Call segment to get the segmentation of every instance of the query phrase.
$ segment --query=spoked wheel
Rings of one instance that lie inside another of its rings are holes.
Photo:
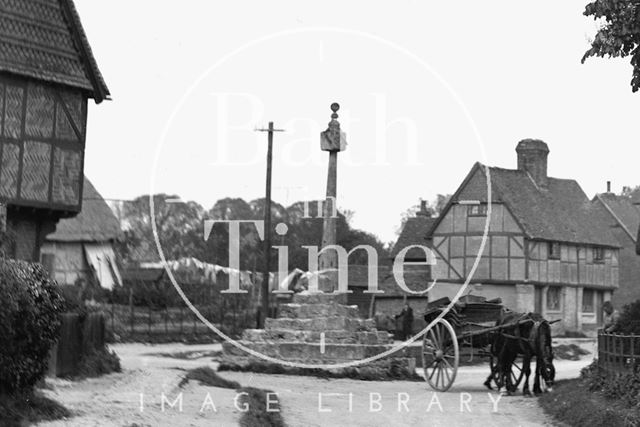
[[[425,378],[433,389],[444,392],[448,390],[452,385],[455,379],[457,373],[459,358],[459,348],[457,338],[454,330],[450,323],[444,319],[440,319],[425,335],[423,339],[422,354],[422,358]]]
[[[511,364],[508,372],[510,383],[509,391],[516,391],[523,378],[522,362],[518,359],[515,359]],[[499,389],[507,385],[506,377],[498,368],[497,358],[491,355],[490,361],[490,365],[493,381]]]

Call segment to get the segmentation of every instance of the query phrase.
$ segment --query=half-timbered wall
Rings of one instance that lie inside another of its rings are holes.
[[[80,91],[54,86],[42,84],[29,80],[0,75],[0,200],[15,205],[66,211],[80,211],[83,174],[83,164],[87,106],[86,97]]]
[[[435,279],[464,280],[470,272],[479,252],[487,217],[482,215],[474,214],[474,205],[455,204],[446,214],[433,234],[433,247],[437,257],[436,264],[433,269]],[[505,281],[521,281],[525,279],[525,241],[523,233],[507,209],[501,204],[493,203],[488,234],[482,257],[473,276],[474,281],[484,280]],[[482,209],[486,209],[486,205],[481,205]]]
[[[507,208],[502,204],[493,202],[489,232],[482,256],[472,280],[483,281],[521,283],[525,281],[536,284],[583,285],[599,287],[617,287],[618,279],[618,251],[614,249],[556,243],[557,256],[549,254],[550,241],[531,241],[526,239],[520,228]],[[487,216],[477,215],[478,209],[472,205],[454,204],[433,233],[433,248],[437,257],[433,277],[441,280],[462,281],[467,277],[475,261],[481,245],[483,232]]]
[[[550,256],[550,243],[545,241],[529,241],[529,281],[552,284],[596,285],[597,286],[618,287],[618,250],[604,248],[600,249],[588,246],[581,246],[558,243],[559,252],[557,260]],[[598,260],[594,255],[597,250],[601,251],[602,257]]]

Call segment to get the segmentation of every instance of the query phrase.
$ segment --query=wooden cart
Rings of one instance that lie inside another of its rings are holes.
[[[503,348],[495,348],[507,340],[497,340],[498,335],[508,336],[504,331],[529,320],[524,320],[503,325],[494,326],[506,310],[499,299],[487,301],[482,298],[467,295],[458,302],[424,335],[421,352],[425,378],[432,388],[439,391],[447,391],[454,383],[458,369],[461,349],[468,349],[469,358],[480,357],[489,358],[493,381],[499,389],[505,385],[506,377],[495,368]],[[431,323],[450,303],[448,297],[430,303],[424,316],[427,323]],[[524,376],[520,359],[515,359],[510,368],[510,384],[516,389]]]

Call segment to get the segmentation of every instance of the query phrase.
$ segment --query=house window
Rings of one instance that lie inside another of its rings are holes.
[[[556,286],[557,287],[549,287],[547,292],[546,305],[547,310],[554,311],[561,311],[561,288]]]
[[[468,216],[473,216],[478,217],[476,216],[485,217],[487,214],[487,205],[481,204],[477,204],[479,205],[472,205],[468,206]]]
[[[560,259],[560,244],[556,242],[549,242],[548,245],[548,258],[551,259]]]
[[[592,289],[583,289],[582,302],[582,313],[595,313],[595,291]]]
[[[604,248],[600,247],[594,247],[593,250],[593,259],[595,263],[600,263],[604,262]]]

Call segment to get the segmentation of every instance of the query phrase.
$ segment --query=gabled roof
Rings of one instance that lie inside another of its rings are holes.
[[[72,218],[59,220],[55,232],[47,236],[46,241],[69,242],[106,242],[115,240],[119,238],[121,234],[120,223],[112,211],[101,196],[89,181],[85,176],[83,188],[83,200],[81,212],[76,216]]]
[[[612,193],[604,193],[594,196],[593,203],[602,205],[606,212],[613,220],[616,225],[622,228],[632,241],[636,243],[637,232],[640,226],[640,210],[633,203],[631,198],[623,196],[619,196]]]
[[[72,0],[0,0],[0,70],[14,74],[69,86],[89,91],[97,103],[109,98],[109,91],[99,70],[76,9]]]
[[[391,253],[391,257],[395,258],[400,250],[412,245],[426,245],[426,237],[429,230],[435,221],[437,219],[422,215],[418,215],[407,219]],[[411,248],[404,257],[408,260],[413,259],[426,259],[425,252],[417,248]]]
[[[580,244],[621,247],[608,228],[606,220],[591,203],[584,192],[575,180],[548,177],[547,188],[539,187],[526,171],[489,167],[492,186],[492,202],[504,203],[528,237],[534,239]],[[487,192],[485,166],[477,162],[450,202],[454,203],[460,200],[476,200],[487,203]],[[428,234],[434,231],[440,221],[437,221]]]

